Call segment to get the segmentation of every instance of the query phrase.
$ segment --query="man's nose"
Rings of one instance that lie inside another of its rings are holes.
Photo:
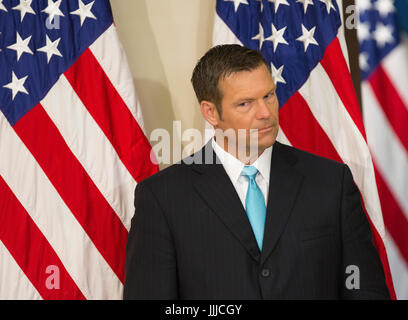
[[[271,111],[269,106],[267,104],[263,98],[258,104],[257,113],[257,118],[260,119],[269,119],[271,115]]]

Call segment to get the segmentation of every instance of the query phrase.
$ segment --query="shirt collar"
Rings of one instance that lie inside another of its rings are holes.
[[[271,163],[271,159],[273,147],[273,144],[272,146],[264,150],[264,151],[252,165],[257,168],[260,173],[265,180],[269,182],[270,174]]]
[[[240,176],[245,164],[226,151],[212,138],[212,146],[214,151],[219,159],[223,165],[228,175],[234,183],[236,182]],[[272,146],[264,150],[264,151],[252,165],[252,166],[256,167],[259,172],[266,181],[269,182],[270,169],[272,152],[273,146]]]

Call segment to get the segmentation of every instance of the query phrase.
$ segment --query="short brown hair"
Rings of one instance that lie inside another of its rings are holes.
[[[220,80],[234,73],[244,71],[250,71],[255,69],[264,64],[270,72],[270,67],[260,52],[238,45],[234,44],[232,45],[219,45],[212,48],[200,59],[194,69],[191,80],[196,95],[199,102],[205,100],[214,103],[220,116],[222,115],[221,103],[223,96],[218,84]]]

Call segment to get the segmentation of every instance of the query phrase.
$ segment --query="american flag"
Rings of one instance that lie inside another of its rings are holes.
[[[385,246],[386,235],[376,183],[374,167],[368,146],[362,117],[350,75],[347,50],[345,43],[341,1],[329,0],[217,0],[213,44],[236,43],[261,51],[271,67],[276,85],[280,108],[280,131],[277,139],[282,142],[319,155],[348,164],[361,194],[366,213],[372,227],[373,239],[383,263],[388,287],[393,298],[395,297]]]
[[[408,91],[408,41],[398,29],[396,3],[391,0],[359,0],[357,3],[359,7],[359,23],[358,34],[360,45],[360,65],[363,82],[362,89],[363,111],[368,143],[372,154],[385,227],[389,235],[386,246],[388,254],[397,297],[401,299],[408,299]],[[408,19],[408,2],[406,6],[405,19]]]
[[[133,196],[136,183],[159,170],[150,160],[150,146],[144,133],[141,111],[134,91],[132,77],[114,26],[109,0],[0,0],[0,230],[0,299],[121,299],[124,279],[125,248],[131,218],[134,212]]]

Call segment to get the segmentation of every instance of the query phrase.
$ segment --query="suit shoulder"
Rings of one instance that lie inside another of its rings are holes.
[[[173,184],[179,186],[187,181],[191,175],[193,168],[197,168],[206,163],[206,159],[214,160],[214,152],[212,151],[211,144],[207,143],[203,148],[195,153],[188,156],[176,163],[166,168],[161,170],[155,174],[143,180],[143,184],[147,184],[151,186],[159,184],[164,184],[172,186]]]
[[[304,167],[308,169],[312,167],[322,169],[332,170],[337,171],[335,170],[343,171],[345,166],[343,163],[327,158],[313,154],[309,152],[287,145],[279,143],[279,147],[286,156],[293,159],[297,162],[297,166]]]
[[[161,170],[149,177],[140,182],[140,184],[147,185],[151,187],[159,185],[163,185],[164,183],[168,183],[172,181],[177,181],[188,173],[189,169],[188,171],[187,165],[181,162],[179,162]]]

